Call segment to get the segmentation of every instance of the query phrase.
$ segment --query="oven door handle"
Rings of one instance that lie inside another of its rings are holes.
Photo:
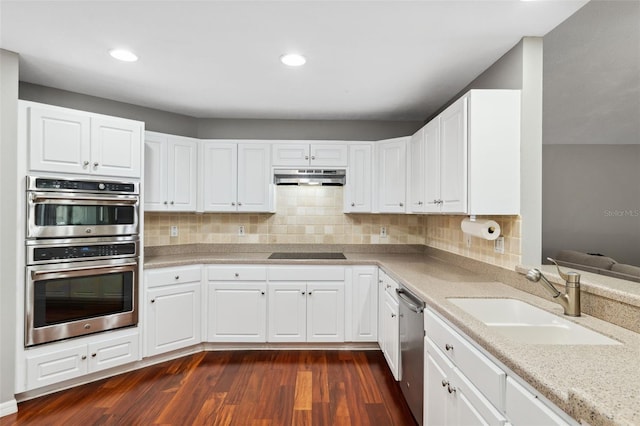
[[[61,279],[84,276],[96,275],[97,272],[103,270],[107,270],[111,273],[125,272],[134,270],[137,266],[136,262],[129,263],[110,265],[79,267],[75,267],[67,269],[62,268],[58,270],[31,270],[31,276],[32,280],[36,280],[36,278],[45,279]]]
[[[50,194],[30,193],[30,202],[38,202],[50,200],[57,201],[65,201],[69,202],[80,201],[105,202],[115,203],[129,205],[133,205],[138,203],[139,199],[137,196],[127,196],[117,197],[101,196],[61,194],[60,195],[54,194]]]

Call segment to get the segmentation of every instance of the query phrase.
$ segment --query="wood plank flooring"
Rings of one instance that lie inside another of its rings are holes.
[[[167,362],[21,403],[18,413],[0,418],[1,425],[240,425],[244,426],[309,425],[321,426],[326,425],[416,425],[403,398],[398,384],[394,380],[380,351],[300,351],[243,351],[205,352]]]

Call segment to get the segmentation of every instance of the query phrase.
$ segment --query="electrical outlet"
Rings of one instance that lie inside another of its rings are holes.
[[[238,235],[240,236],[244,236],[245,234],[245,227],[242,225],[240,225],[238,229]]]
[[[386,238],[387,236],[387,231],[386,227],[382,226],[384,227],[380,227],[380,237],[382,238]]]
[[[176,226],[171,226],[170,229],[170,236],[173,237],[177,237],[178,235],[178,227]]]
[[[505,251],[504,246],[504,237],[501,236],[496,239],[494,243],[494,251],[497,253],[504,254]]]

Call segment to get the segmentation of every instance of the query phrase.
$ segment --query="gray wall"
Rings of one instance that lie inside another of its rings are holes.
[[[29,83],[20,82],[19,89],[19,99],[26,100],[70,108],[102,114],[144,121],[146,130],[150,130],[179,135],[197,137],[197,119],[187,116],[106,99]]]
[[[15,404],[14,393],[14,385],[16,329],[16,289],[24,287],[18,281],[16,267],[18,263],[16,249],[18,242],[16,223],[20,223],[15,207],[19,201],[17,169],[17,121],[18,75],[19,59],[17,54],[0,49],[0,184],[2,199],[0,206],[0,366],[0,404],[4,410]]]
[[[640,1],[592,1],[544,37],[543,172],[543,256],[553,256],[561,248],[604,254],[624,263],[640,265],[640,24]]]
[[[422,122],[416,121],[301,120],[280,120],[197,118],[86,95],[29,83],[21,82],[19,93],[20,99],[138,120],[145,122],[146,129],[166,133],[205,139],[297,139],[374,140],[411,135],[421,126]]]
[[[268,120],[246,119],[199,119],[198,124],[198,137],[205,139],[281,139],[338,140],[376,140],[411,135],[422,126],[422,121],[369,121],[347,120]]]

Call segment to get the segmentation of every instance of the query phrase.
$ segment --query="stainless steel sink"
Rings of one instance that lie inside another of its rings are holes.
[[[509,338],[523,343],[534,344],[569,345],[620,345],[621,343],[601,334],[519,300],[503,298],[449,298],[448,300],[499,333]]]

